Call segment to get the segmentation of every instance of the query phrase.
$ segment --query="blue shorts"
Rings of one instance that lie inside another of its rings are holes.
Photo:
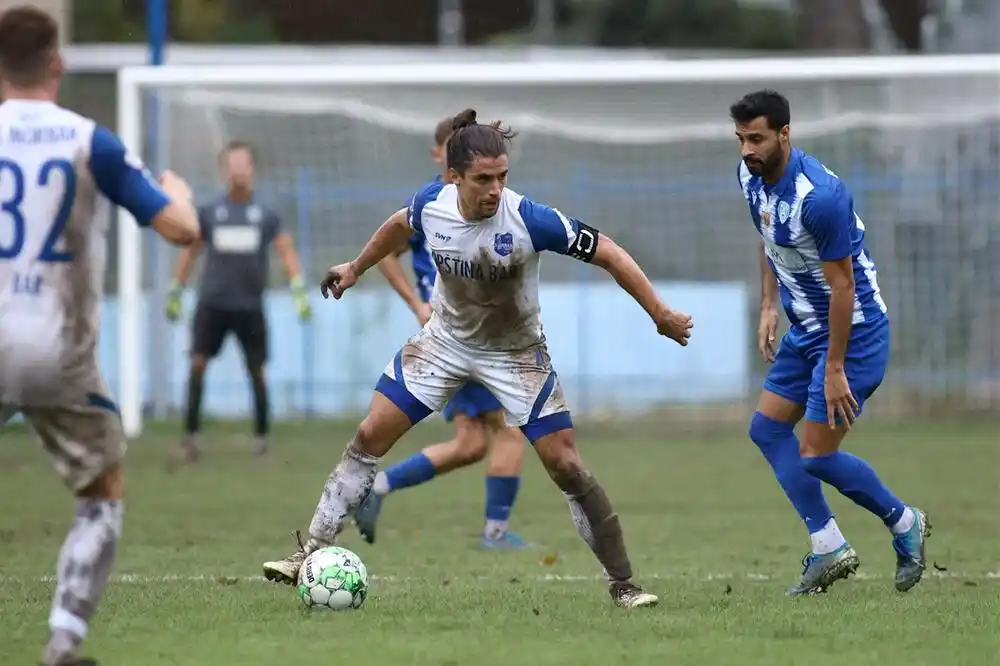
[[[485,386],[476,381],[469,381],[457,391],[441,412],[446,421],[452,421],[456,413],[464,414],[472,418],[503,408],[501,404]]]
[[[763,383],[764,389],[793,402],[806,406],[805,419],[823,423],[828,422],[824,385],[828,337],[825,333],[818,335],[791,329],[783,338],[773,363]],[[860,415],[864,403],[876,390],[883,380],[888,366],[890,346],[890,330],[887,318],[878,323],[854,326],[845,355],[845,372]]]

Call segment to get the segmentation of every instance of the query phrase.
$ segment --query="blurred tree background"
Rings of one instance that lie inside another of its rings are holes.
[[[560,44],[687,49],[765,49],[867,50],[872,45],[862,0],[555,0],[556,31],[553,42]],[[433,44],[437,42],[438,0],[380,0],[363,4],[352,0],[170,0],[170,34],[173,41],[194,43]],[[531,42],[536,0],[464,0],[465,36],[469,44],[515,44]],[[144,42],[145,0],[98,1],[78,0],[73,3],[74,42]],[[927,10],[928,0],[878,0],[900,45],[909,50],[920,50],[920,23]]]

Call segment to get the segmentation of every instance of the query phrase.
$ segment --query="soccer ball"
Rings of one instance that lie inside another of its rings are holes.
[[[368,573],[365,565],[356,553],[341,547],[326,547],[315,551],[306,558],[300,570],[297,591],[298,596],[307,607],[337,610],[359,609],[366,599],[368,586]]]

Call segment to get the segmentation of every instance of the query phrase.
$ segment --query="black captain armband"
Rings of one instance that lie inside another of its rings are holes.
[[[575,240],[570,244],[566,254],[572,257],[587,263],[591,262],[596,254],[599,237],[599,231],[582,222],[577,222],[578,228]]]

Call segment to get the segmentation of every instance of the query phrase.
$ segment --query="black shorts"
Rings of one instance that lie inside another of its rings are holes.
[[[243,351],[247,365],[251,367],[261,366],[266,362],[268,354],[267,329],[265,318],[262,309],[248,310],[225,310],[198,303],[194,316],[192,354],[212,358],[218,354],[228,333],[234,333]]]

